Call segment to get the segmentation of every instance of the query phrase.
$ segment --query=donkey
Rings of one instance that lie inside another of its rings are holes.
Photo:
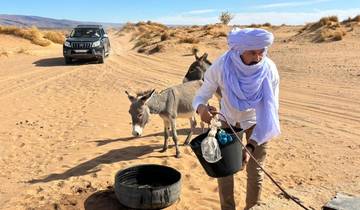
[[[191,129],[185,141],[184,145],[188,145],[196,126],[195,114],[192,106],[192,102],[197,90],[199,89],[203,82],[201,80],[197,80],[170,87],[158,93],[153,90],[146,91],[142,93],[139,93],[135,96],[126,91],[125,91],[131,103],[129,111],[132,121],[133,130],[132,132],[133,136],[141,136],[142,133],[145,126],[149,120],[150,114],[158,114],[163,119],[164,125],[164,143],[162,152],[166,151],[168,147],[168,142],[170,127],[172,132],[172,136],[176,150],[176,157],[180,158],[180,152],[178,146],[178,139],[176,127],[176,118],[188,118],[190,121],[190,125]]]
[[[204,80],[204,76],[206,71],[212,64],[207,58],[208,54],[206,53],[205,53],[200,57],[198,57],[197,52],[198,51],[194,51],[195,60],[190,66],[183,80],[183,83],[190,81],[197,80]],[[217,88],[215,96],[216,96],[219,102],[219,107],[221,107],[221,103],[220,102],[222,95],[220,88]]]
[[[195,57],[195,61],[191,64],[183,80],[183,83],[190,81],[197,80],[204,80],[204,75],[206,71],[211,65],[212,64],[207,58],[208,54],[206,53],[205,53],[200,57],[198,57],[197,52],[196,50],[194,53]]]

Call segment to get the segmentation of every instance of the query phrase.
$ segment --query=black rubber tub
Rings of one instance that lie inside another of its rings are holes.
[[[242,147],[239,141],[232,132],[230,128],[225,128],[225,132],[232,135],[233,141],[229,142],[224,145],[219,144],[220,146],[221,154],[222,158],[218,162],[214,163],[210,163],[205,160],[202,155],[201,147],[201,143],[207,136],[209,131],[200,135],[196,137],[190,142],[190,146],[193,151],[197,157],[200,163],[208,175],[215,178],[223,177],[228,176],[234,174],[240,170],[242,166]],[[240,132],[243,130],[239,128],[234,128],[235,132]],[[239,135],[240,138],[243,135]]]
[[[181,190],[181,173],[170,167],[152,164],[146,164],[144,165],[140,165],[121,170],[115,175],[115,193],[117,198],[121,204],[127,207],[135,209],[161,209],[170,206],[178,200]]]

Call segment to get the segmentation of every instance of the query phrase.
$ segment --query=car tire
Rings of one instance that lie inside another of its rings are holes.
[[[68,57],[65,57],[65,64],[71,64],[72,63],[72,59]]]
[[[104,49],[100,58],[99,56],[98,62],[102,64],[103,62],[104,64],[105,55],[105,51]]]
[[[107,49],[106,57],[108,57],[110,55],[111,49],[110,44]]]

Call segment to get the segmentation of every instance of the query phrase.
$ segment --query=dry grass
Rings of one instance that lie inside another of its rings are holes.
[[[271,23],[267,23],[269,22],[265,23],[261,26],[267,27],[271,27],[272,26]]]
[[[338,23],[339,21],[337,16],[327,16],[329,17],[324,17],[319,20],[318,23],[321,25],[319,26],[323,26],[331,24],[333,22],[334,22]]]
[[[261,28],[262,25],[260,24],[252,24],[248,26],[251,28]]]
[[[203,33],[201,37],[208,36],[212,36],[214,38],[222,37],[226,37],[228,33],[230,28],[226,25],[222,24],[211,24],[203,26],[203,28],[198,31],[203,31]]]
[[[227,37],[227,33],[222,31],[219,32],[215,34],[214,33],[214,37]]]
[[[343,39],[347,32],[346,25],[344,25],[344,22],[348,21],[348,20],[341,22],[339,22],[339,20],[337,16],[328,16],[330,17],[325,17],[321,18],[318,22],[306,24],[303,28],[299,30],[298,34],[293,37],[296,38],[309,39],[314,42],[319,42],[338,41],[343,40]]]
[[[20,48],[20,49],[16,51],[16,53],[21,54],[25,54],[29,55],[30,54],[29,50],[24,48]]]
[[[358,15],[353,18],[349,17],[345,20],[341,22],[344,24],[355,23],[359,23],[360,21],[360,15]]]
[[[0,51],[0,57],[9,57],[9,52],[5,51]]]
[[[141,47],[145,47],[151,45],[151,40],[143,38],[144,39],[140,39],[135,43],[134,48]]]
[[[185,43],[196,44],[200,42],[201,41],[197,38],[193,37],[182,37],[184,38],[180,38],[179,43]]]
[[[44,38],[49,40],[53,42],[53,43],[62,44],[64,43],[65,37],[63,33],[56,31],[49,31],[44,34]]]
[[[164,52],[165,51],[165,47],[166,46],[162,45],[157,44],[156,46],[148,51],[149,54],[159,53],[160,52]]]
[[[144,31],[144,33],[142,33],[142,34],[138,36],[138,39],[149,39],[153,38],[154,34],[154,32],[152,31]]]
[[[149,21],[145,22],[139,22],[135,24],[127,24],[123,27],[123,31],[131,29],[132,31],[132,36],[131,41],[135,41],[134,47],[132,48],[136,48],[141,47],[136,51],[141,52],[145,52],[146,50],[144,48],[160,41],[164,41],[169,39],[170,38],[170,34],[168,32],[168,27],[162,24]]]
[[[37,45],[43,46],[47,46],[51,44],[51,42],[50,41],[43,38],[42,34],[36,27],[26,28],[19,28],[11,26],[0,26],[0,33],[5,34],[12,35],[30,40],[33,43]]]
[[[128,22],[118,31],[121,32],[127,33],[130,32],[135,31],[136,28],[134,24],[129,22]]]
[[[142,53],[146,52],[146,48],[144,47],[140,47],[137,51],[138,53]]]
[[[161,41],[165,41],[169,39],[170,39],[170,37],[169,33],[165,32],[161,35],[160,39]]]
[[[346,33],[344,33],[341,31],[335,31],[332,36],[334,41],[339,41],[343,39],[343,38]]]
[[[356,22],[360,22],[360,15],[355,16],[352,20],[352,21]]]
[[[174,31],[169,33],[170,36],[172,37],[176,37],[176,33],[177,35],[176,31],[177,30]]]
[[[257,28],[268,27],[272,27],[271,23],[267,22],[263,24],[251,24],[247,27],[253,28]]]
[[[172,46],[180,44],[195,44],[199,43],[203,41],[206,42],[209,37],[204,37],[204,34],[210,35],[212,39],[213,38],[226,37],[230,28],[227,26],[219,23],[217,24],[211,24],[204,26],[189,26],[175,27],[169,28],[161,24],[156,23],[148,21],[146,22],[140,22],[132,25],[128,24],[125,28],[132,28],[133,30],[131,34],[131,40],[134,44],[133,49],[140,53],[144,53],[151,54],[165,51],[168,46]],[[182,45],[188,49],[189,45]]]

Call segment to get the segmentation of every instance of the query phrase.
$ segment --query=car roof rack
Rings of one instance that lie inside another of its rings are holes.
[[[102,25],[77,25],[76,28],[102,28]]]

